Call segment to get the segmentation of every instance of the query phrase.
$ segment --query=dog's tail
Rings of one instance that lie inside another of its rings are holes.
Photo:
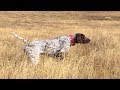
[[[13,32],[12,33],[13,35],[24,42],[25,43],[28,41],[23,38],[19,36]]]

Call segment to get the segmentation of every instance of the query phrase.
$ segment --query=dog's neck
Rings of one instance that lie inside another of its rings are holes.
[[[70,46],[74,46],[76,42],[75,39],[75,35],[69,35],[71,42],[70,40],[71,44]]]

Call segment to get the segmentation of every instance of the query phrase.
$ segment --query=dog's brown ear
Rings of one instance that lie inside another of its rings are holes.
[[[77,33],[75,34],[76,38],[76,43],[83,43],[81,42],[85,39],[85,35],[80,33]]]
[[[85,35],[84,34],[80,34],[81,39],[84,39],[85,37]]]

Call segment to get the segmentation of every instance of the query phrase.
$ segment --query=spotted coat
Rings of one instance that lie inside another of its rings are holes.
[[[28,57],[33,64],[37,64],[38,63],[40,59],[39,59],[41,54],[44,54],[42,53],[47,54],[52,56],[56,56],[60,53],[68,53],[70,46],[74,46],[76,42],[77,43],[81,43],[85,44],[89,42],[91,40],[87,38],[86,38],[84,34],[78,33],[74,35],[73,34],[71,38],[71,35],[65,36],[60,36],[52,39],[44,40],[37,40],[29,42],[26,40],[20,37],[16,34],[14,32],[11,34],[15,35],[18,39],[22,40],[25,44],[24,48],[24,52],[28,55]]]

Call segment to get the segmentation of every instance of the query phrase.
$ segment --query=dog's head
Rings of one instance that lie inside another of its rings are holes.
[[[85,36],[85,35],[80,33],[76,33],[75,36],[75,42],[78,43],[82,44],[86,44],[90,42],[90,39],[86,37]]]

